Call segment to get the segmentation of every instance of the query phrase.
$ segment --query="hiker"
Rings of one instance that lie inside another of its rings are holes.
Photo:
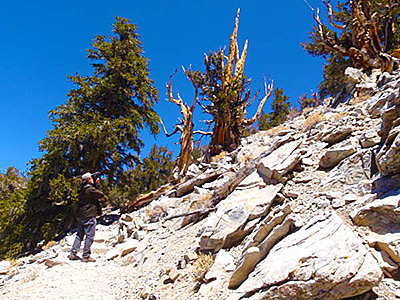
[[[101,214],[101,207],[99,201],[104,195],[97,187],[99,183],[99,173],[86,173],[82,175],[82,188],[78,197],[78,209],[76,217],[78,227],[78,231],[69,256],[67,257],[71,260],[78,260],[79,258],[77,254],[84,236],[85,238],[82,258],[82,262],[95,262],[96,260],[90,256],[91,252],[90,248],[94,240],[96,223],[96,216]]]

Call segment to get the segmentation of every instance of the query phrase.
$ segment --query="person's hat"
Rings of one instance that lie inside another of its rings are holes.
[[[83,179],[81,180],[86,180],[90,178],[91,176],[92,178],[92,174],[90,172],[86,172],[88,173],[83,174],[81,178]]]

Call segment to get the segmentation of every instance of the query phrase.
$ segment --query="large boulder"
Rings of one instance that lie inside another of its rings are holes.
[[[377,166],[379,170],[383,176],[388,176],[400,173],[400,125],[392,130],[389,134],[388,139],[385,144],[385,145],[378,154],[376,160]]]
[[[255,226],[259,218],[265,216],[268,212],[270,207],[276,196],[283,186],[280,184],[276,185],[270,185],[262,189],[256,188],[244,190],[239,190],[235,191],[217,205],[217,210],[208,219],[201,230],[200,248],[203,250],[210,250],[217,251],[225,247],[229,247],[239,241],[251,231]]]
[[[317,299],[332,300],[348,298],[363,294],[379,284],[384,275],[377,262],[367,249],[359,238],[342,220],[335,212],[329,212],[317,216],[298,231],[291,234],[274,246],[266,258],[258,264],[256,268],[249,277],[229,299],[250,299],[254,300],[269,299],[283,300],[288,299]]]
[[[301,145],[301,141],[294,141],[285,144],[280,147],[274,151],[268,156],[262,159],[258,167],[259,173],[269,179],[276,179],[281,180],[283,176],[293,169],[299,162],[301,158],[301,151],[294,151]]]
[[[353,211],[350,215],[355,223],[360,226],[367,226],[374,232],[371,232],[364,238],[368,241],[369,245],[387,253],[393,261],[399,264],[400,260],[400,210],[399,206],[400,202],[400,190],[398,190],[381,199],[377,199],[366,205]]]
[[[286,217],[290,212],[290,208],[288,205],[281,209],[270,213],[257,227],[253,232],[249,243],[245,246],[245,250],[229,282],[229,288],[237,288],[248,276],[259,262],[266,257],[273,246],[288,234],[294,223],[294,220]]]
[[[319,163],[320,167],[325,168],[331,168],[335,166],[344,159],[355,153],[357,151],[358,143],[358,139],[354,138],[350,138],[350,139],[344,141],[328,149],[325,153],[321,158]]]
[[[341,162],[329,172],[327,177],[321,182],[320,192],[329,192],[333,191],[338,192],[347,192],[363,196],[364,184],[368,184],[371,177],[371,170],[372,156],[371,151],[365,150],[352,155]]]

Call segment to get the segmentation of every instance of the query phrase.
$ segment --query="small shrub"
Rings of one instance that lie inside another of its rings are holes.
[[[274,136],[278,135],[281,131],[286,130],[290,129],[289,128],[282,125],[279,125],[279,126],[271,128],[272,129],[267,130],[267,133],[272,136]]]
[[[311,115],[304,121],[303,126],[304,131],[308,131],[315,127],[318,123],[319,123],[326,120],[325,116],[320,112],[317,112]]]
[[[206,274],[210,269],[214,262],[214,257],[210,254],[208,254],[200,253],[197,258],[194,262],[193,265],[194,267],[192,271],[192,276],[195,282],[201,283],[204,282],[204,278]]]
[[[225,151],[223,151],[217,155],[213,156],[211,160],[212,162],[216,162],[224,157],[229,153]]]

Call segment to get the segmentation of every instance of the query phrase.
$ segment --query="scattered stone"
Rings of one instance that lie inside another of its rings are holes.
[[[140,226],[139,227],[146,231],[155,231],[157,230],[159,225],[157,224],[159,223],[142,223],[138,225]]]
[[[400,283],[397,281],[393,279],[389,278],[384,278],[379,284],[372,289],[374,293],[378,296],[377,300],[395,300],[400,299]]]
[[[112,260],[116,258],[120,255],[120,251],[116,249],[112,249],[108,251],[105,256],[107,260]]]
[[[210,269],[205,275],[205,280],[209,282],[214,280],[221,279],[227,277],[227,272],[231,272],[235,269],[235,265],[233,257],[226,251],[222,249],[218,253],[215,258],[215,259],[214,263]]]
[[[57,265],[59,265],[63,264],[63,263],[57,260],[53,259],[46,259],[44,263],[48,268],[51,268]]]
[[[165,271],[168,278],[164,279],[163,282],[165,284],[173,283],[177,280],[180,275],[180,274],[174,266],[168,266]]]
[[[146,232],[142,230],[137,230],[139,231],[135,231],[133,235],[134,239],[141,241],[142,240],[146,237]]]
[[[336,128],[332,131],[331,131],[322,137],[322,141],[327,143],[331,145],[338,143],[342,141],[352,134],[353,130],[351,127],[343,126],[345,127],[340,127]]]
[[[356,195],[352,193],[350,193],[345,195],[344,194],[343,200],[347,203],[353,202],[358,200],[356,199],[360,198]]]
[[[332,207],[336,209],[341,207],[345,206],[346,202],[345,202],[344,198],[336,198],[332,200]]]
[[[302,164],[308,166],[312,166],[316,164],[316,163],[313,159],[309,158],[303,158],[302,160]]]
[[[283,176],[292,170],[299,162],[301,158],[301,151],[294,151],[301,145],[301,141],[294,141],[285,144],[274,151],[268,156],[262,159],[258,167],[258,171],[267,178],[281,180]]]
[[[122,214],[120,218],[120,220],[127,222],[129,222],[133,221],[132,215],[131,217],[129,214]]]
[[[400,172],[399,166],[400,164],[400,134],[397,134],[393,142],[379,152],[377,156],[376,162],[379,170],[383,176],[387,176],[396,174]]]
[[[310,176],[306,176],[306,177],[297,178],[297,177],[293,179],[293,182],[296,183],[306,183],[312,181],[314,178]]]
[[[356,83],[358,83],[366,79],[367,76],[360,70],[356,68],[351,67],[347,67],[345,71],[345,75],[349,77],[348,78],[353,82]]]

